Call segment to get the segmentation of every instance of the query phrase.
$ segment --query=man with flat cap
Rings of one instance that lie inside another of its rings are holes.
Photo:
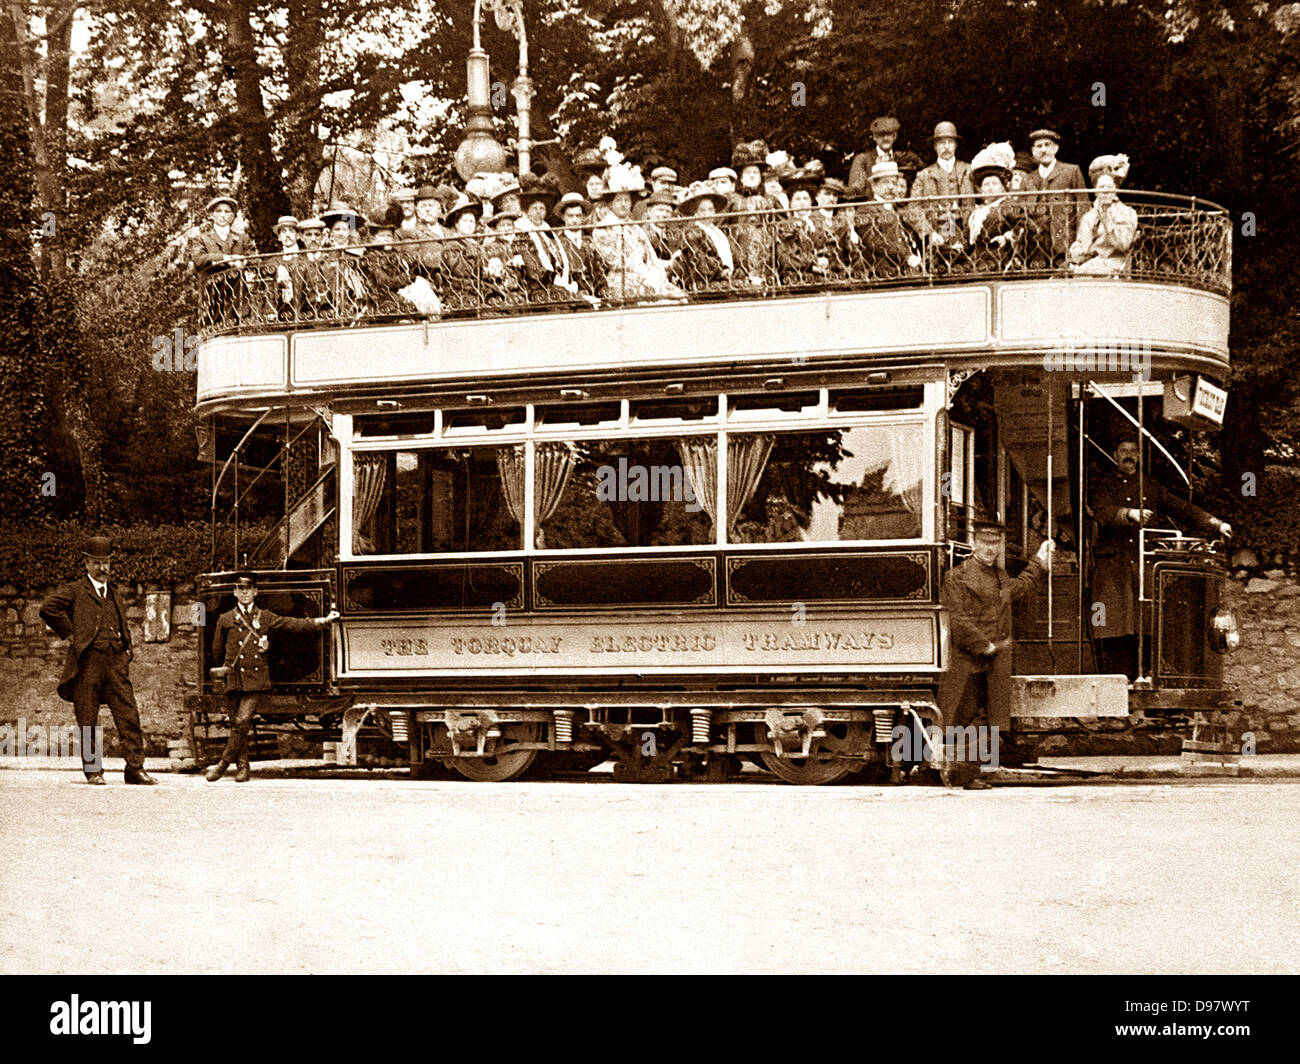
[[[1005,536],[1001,524],[986,520],[975,522],[972,556],[949,571],[944,580],[939,601],[949,615],[950,643],[946,670],[937,693],[947,740],[941,773],[946,786],[985,790],[989,785],[979,779],[978,747],[985,745],[973,741],[973,728],[990,727],[996,737],[1010,727],[1011,633],[1011,603],[1040,587],[1051,564],[1052,540],[1046,539],[1025,570],[1012,579],[1000,563]],[[950,727],[963,730],[957,736],[945,730]]]
[[[1042,242],[1049,247],[1053,265],[1062,264],[1078,230],[1080,219],[1088,207],[1085,182],[1078,165],[1061,162],[1057,157],[1061,141],[1060,134],[1049,128],[1040,128],[1030,134],[1032,156],[1038,165],[1027,176],[1024,187],[1027,192],[1035,192],[1039,195],[1026,198],[1025,208],[1031,219],[1042,232]]]
[[[233,230],[238,205],[232,197],[219,195],[208,202],[207,211],[209,222],[191,240],[188,248],[190,260],[204,282],[208,293],[210,324],[222,324],[231,314],[238,298],[244,295],[241,272],[247,256],[255,254],[256,249],[247,235]]]
[[[281,616],[255,605],[257,582],[253,572],[236,573],[234,593],[237,605],[218,619],[212,645],[212,658],[223,663],[209,671],[224,680],[231,728],[229,739],[218,763],[205,772],[206,781],[215,782],[224,775],[232,761],[237,762],[236,782],[247,782],[249,778],[248,737],[263,694],[271,689],[267,652],[270,647],[269,634],[275,632],[314,633],[338,618],[337,611],[321,617],[303,619]]]
[[[39,610],[40,618],[60,637],[70,641],[58,688],[60,697],[73,703],[76,720],[83,737],[98,726],[99,705],[106,702],[112,715],[126,762],[125,783],[153,786],[157,781],[144,771],[143,737],[136,703],[128,672],[133,652],[125,607],[118,591],[108,583],[111,567],[111,544],[107,536],[91,536],[81,550],[87,573],[79,580],[58,587],[44,600]],[[103,785],[105,781],[99,758],[102,744],[82,741],[83,769],[88,784]]]

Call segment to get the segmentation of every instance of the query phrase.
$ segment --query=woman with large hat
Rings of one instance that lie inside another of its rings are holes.
[[[761,140],[739,143],[733,151],[732,166],[738,176],[738,186],[727,207],[733,215],[728,224],[741,251],[744,279],[749,285],[758,286],[773,280],[773,253],[777,219],[773,213],[781,204],[764,192],[764,179],[769,168],[767,144]]]
[[[685,287],[693,293],[704,293],[729,290],[738,273],[744,273],[740,247],[729,232],[718,224],[717,215],[727,207],[727,198],[711,181],[695,182],[680,193],[678,199],[678,213],[689,219],[682,232],[682,252],[678,269]]]
[[[814,208],[813,198],[825,175],[819,162],[818,168],[794,170],[783,180],[783,187],[788,203],[788,211],[776,229],[776,255],[778,271],[782,285],[787,287],[807,284],[826,277],[829,269],[829,226],[818,224],[819,214]]]
[[[603,211],[591,234],[593,242],[605,262],[607,273],[607,290],[609,298],[621,301],[655,300],[683,300],[686,293],[669,279],[666,263],[657,256],[644,230],[632,218],[633,197],[645,188],[639,167],[615,162],[609,166],[600,199]]]
[[[1089,168],[1089,177],[1095,191],[1095,202],[1081,219],[1076,239],[1069,251],[1070,268],[1073,273],[1112,276],[1126,270],[1130,251],[1137,235],[1138,221],[1136,212],[1118,199],[1117,189],[1129,172],[1129,158],[1125,155],[1107,155],[1094,159]]]
[[[968,241],[974,267],[978,270],[1004,270],[1010,265],[1017,250],[1017,242],[1023,237],[1026,221],[1025,208],[1016,200],[1008,198],[1012,175],[1016,163],[1014,151],[1009,143],[997,143],[982,149],[971,162],[972,177],[979,196],[978,203],[971,211],[968,222]]]
[[[479,223],[483,213],[483,204],[478,200],[462,194],[446,214],[446,223],[452,227],[453,236],[447,241],[444,251],[444,283],[442,291],[444,310],[461,310],[475,308],[481,305],[481,289],[484,263],[483,240],[479,234]]]

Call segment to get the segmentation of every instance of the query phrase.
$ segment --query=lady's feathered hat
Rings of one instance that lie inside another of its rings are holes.
[[[549,212],[552,205],[559,199],[561,192],[558,181],[551,173],[540,176],[527,172],[520,176],[521,193],[520,198],[525,211],[531,202],[542,202]]]
[[[999,176],[1005,185],[1009,185],[1012,172],[1016,165],[1015,151],[1009,143],[1002,142],[989,145],[976,154],[971,163],[972,176],[977,187],[983,179],[991,174]]]
[[[621,192],[625,192],[635,195],[644,191],[646,186],[639,166],[619,161],[610,164],[605,175],[604,187],[599,198],[606,199]]]
[[[1130,161],[1126,154],[1098,156],[1090,164],[1088,170],[1090,183],[1095,185],[1097,179],[1101,176],[1108,174],[1113,177],[1117,185],[1122,184],[1129,171]]]
[[[768,147],[765,141],[761,140],[738,143],[733,150],[731,165],[733,169],[739,171],[748,166],[758,166],[763,172],[769,168],[768,157]]]

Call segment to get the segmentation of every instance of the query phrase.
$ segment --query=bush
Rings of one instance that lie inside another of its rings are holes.
[[[108,526],[90,531],[82,524],[71,521],[45,525],[0,525],[0,582],[27,588],[47,587],[75,579],[85,570],[80,552],[87,537],[98,532],[110,537],[113,545],[113,582],[170,587],[190,582],[210,568],[211,534],[207,524],[175,526]],[[241,528],[240,546],[247,549],[258,543],[267,528]],[[233,532],[223,529],[218,540],[218,558],[232,557]]]

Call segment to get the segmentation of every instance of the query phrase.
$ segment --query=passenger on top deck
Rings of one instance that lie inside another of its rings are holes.
[[[788,197],[789,213],[777,228],[777,262],[781,285],[796,286],[826,279],[829,271],[830,252],[827,246],[830,236],[828,227],[818,224],[819,213],[813,210],[812,197],[820,182],[820,175],[802,170],[790,172],[785,182],[785,190]]]
[[[580,193],[570,192],[561,198],[554,212],[563,225],[557,235],[557,241],[568,265],[567,270],[569,278],[575,283],[578,294],[590,305],[597,306],[605,288],[605,272],[603,259],[591,241],[589,232],[583,227],[593,207]]]
[[[741,249],[727,232],[717,224],[716,213],[726,205],[726,197],[708,181],[694,183],[681,193],[678,208],[680,214],[691,219],[682,232],[682,253],[678,273],[686,279],[686,286],[693,292],[707,292],[725,290],[741,265]]]
[[[1015,154],[1008,143],[990,145],[978,153],[972,161],[972,173],[979,192],[979,204],[971,211],[968,221],[968,238],[974,267],[978,270],[1003,270],[1009,266],[1017,250],[1017,242],[1025,231],[1026,211],[1015,199],[1007,197]]]
[[[449,234],[442,222],[444,210],[443,201],[436,186],[425,184],[416,192],[414,202],[414,220],[404,221],[395,238],[401,242],[414,242],[405,251],[428,271],[428,275],[432,276],[441,268],[442,242]]]
[[[523,215],[516,211],[498,211],[486,222],[488,235],[483,247],[484,304],[492,305],[522,306],[527,301],[522,274],[525,263],[515,239],[514,221]]]
[[[604,187],[604,175],[607,163],[604,157],[597,149],[589,148],[578,152],[574,159],[573,168],[582,183],[590,211],[595,211],[599,196]]]
[[[1082,274],[1113,275],[1127,269],[1129,253],[1136,237],[1138,224],[1137,213],[1118,199],[1117,189],[1129,171],[1129,159],[1124,155],[1097,157],[1090,166],[1089,175],[1096,192],[1095,204],[1082,216],[1076,240],[1069,251],[1071,271]]]
[[[616,162],[607,171],[609,185],[603,190],[597,224],[592,231],[592,240],[605,262],[609,297],[619,301],[645,299],[683,300],[686,294],[668,278],[665,262],[656,255],[644,230],[631,219],[632,197],[645,185],[638,168]]]
[[[919,172],[911,192],[913,200],[928,200],[919,205],[925,213],[930,229],[927,239],[933,247],[959,251],[965,246],[966,221],[974,204],[973,197],[975,188],[970,164],[956,158],[959,135],[954,122],[942,121],[936,125],[933,136],[936,161]]]
[[[741,273],[738,279],[753,286],[761,286],[774,281],[774,229],[776,221],[770,214],[754,218],[745,217],[760,212],[770,212],[778,207],[779,201],[764,193],[764,179],[767,169],[768,146],[761,139],[737,145],[733,151],[732,164],[738,175],[738,188],[728,201],[726,210],[734,215],[727,223],[741,252]]]
[[[675,275],[684,241],[681,225],[670,222],[675,216],[676,203],[674,194],[666,191],[655,191],[642,202],[644,221],[643,226],[657,256],[669,263],[669,274],[680,284],[680,279]]]
[[[1055,130],[1044,128],[1033,131],[1030,135],[1032,153],[1039,166],[1027,176],[1026,190],[1041,193],[1026,204],[1027,211],[1038,220],[1046,219],[1045,229],[1049,235],[1053,265],[1059,265],[1065,258],[1086,207],[1085,185],[1082,174],[1076,165],[1062,162],[1057,159],[1061,138]]]
[[[923,264],[918,248],[919,234],[911,226],[923,224],[924,215],[913,206],[908,205],[901,199],[905,193],[905,181],[895,162],[879,162],[873,168],[871,179],[873,199],[856,210],[854,224],[861,241],[859,266],[867,279],[898,277],[909,271],[918,271]]]
[[[481,305],[483,297],[483,273],[484,261],[482,243],[477,234],[479,220],[483,212],[482,203],[463,194],[447,214],[446,219],[456,235],[445,244],[442,295],[445,310],[475,308]]]
[[[238,204],[232,197],[218,195],[207,204],[209,224],[198,232],[189,243],[189,256],[196,270],[207,281],[208,313],[212,325],[224,324],[230,317],[239,320],[241,308],[247,310],[247,296],[240,273],[246,262],[246,257],[255,253],[255,248],[247,235],[233,229]],[[218,277],[222,279],[215,283],[211,280]]]
[[[263,274],[271,280],[275,290],[275,315],[280,321],[297,317],[301,309],[304,256],[299,243],[298,218],[288,215],[279,217],[274,229],[281,248],[279,252],[263,260]]]

